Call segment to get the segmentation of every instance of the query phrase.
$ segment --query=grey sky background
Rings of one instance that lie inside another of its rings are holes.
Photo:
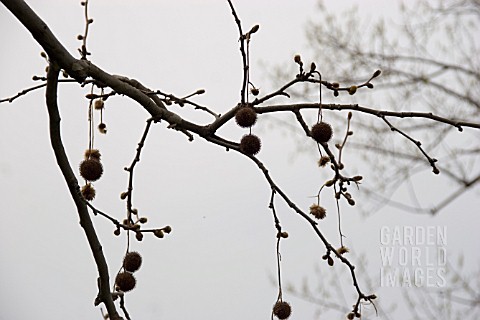
[[[206,143],[196,136],[193,143],[161,122],[153,127],[135,173],[134,206],[149,219],[148,228],[172,225],[173,232],[161,240],[147,234],[142,242],[132,241],[131,248],[144,256],[143,266],[136,274],[138,287],[126,295],[127,306],[134,319],[268,319],[278,291],[270,279],[276,275],[274,222],[269,208],[270,189],[262,174],[253,163],[238,154]],[[36,90],[10,104],[0,104],[0,201],[4,219],[0,226],[0,320],[35,319],[101,319],[100,311],[92,305],[97,292],[97,271],[72,201],[55,161],[48,137],[48,123],[43,90]],[[142,1],[92,1],[89,10],[93,20],[88,41],[92,61],[108,72],[138,79],[148,87],[183,96],[203,87],[207,92],[196,100],[222,114],[237,103],[242,77],[237,28],[226,1]],[[455,259],[461,253],[465,254],[465,273],[479,271],[478,226],[479,190],[478,186],[449,205],[436,218],[409,214],[387,207],[367,219],[362,218],[357,209],[342,204],[342,229],[348,246],[358,255],[365,254],[368,260],[368,274],[377,282],[380,268],[380,230],[382,226],[448,226],[448,258]],[[258,23],[260,27],[251,44],[251,79],[265,92],[273,87],[266,75],[275,64],[291,66],[294,53],[301,53],[305,62],[310,63],[304,32],[308,19],[316,19],[316,1],[259,0],[255,2],[238,1],[234,3],[245,30]],[[148,114],[133,102],[123,97],[113,97],[107,101],[104,120],[108,128],[108,135],[96,134],[95,145],[103,154],[104,175],[95,185],[97,193],[94,206],[122,220],[126,208],[118,195],[127,188],[128,176],[122,169],[131,163]],[[262,136],[263,147],[258,157],[266,164],[275,180],[301,208],[308,210],[319,187],[329,176],[328,170],[320,170],[310,153],[291,156],[295,149],[293,140],[268,127],[268,115],[252,130]],[[277,197],[276,205],[283,227],[291,236],[281,244],[283,282],[300,286],[306,276],[314,289],[317,284],[316,267],[326,276],[337,271],[346,293],[345,307],[351,305],[356,297],[345,267],[339,263],[330,269],[321,258],[324,248],[309,226]],[[46,63],[40,56],[41,49],[26,30],[2,5],[0,9],[1,45],[0,97],[4,98],[32,85],[31,76],[43,74]],[[84,97],[89,89],[62,83],[59,94],[64,144],[72,166],[78,166],[88,145],[87,101]],[[81,45],[75,36],[84,32],[83,10],[78,1],[28,1],[32,7],[72,54]],[[120,267],[126,247],[126,236],[114,237],[114,226],[103,218],[93,217],[113,278]],[[449,187],[441,177],[421,173],[417,196],[432,199],[448,193]],[[396,8],[391,1],[362,1],[361,12],[370,17],[396,17]],[[335,245],[339,244],[334,200],[325,194],[322,198],[329,214],[321,229]],[[314,319],[316,307],[284,292],[284,297],[293,307],[292,319]],[[374,290],[381,301],[395,301],[401,296],[402,288],[381,288]],[[368,168],[346,149],[346,162],[368,181]],[[238,140],[247,132],[231,123],[221,130],[226,137]],[[186,108],[180,112],[190,119],[204,123],[212,120],[206,114]],[[356,1],[324,1],[331,12],[353,5]],[[365,201],[360,193],[355,193],[356,202]],[[367,307],[366,315],[373,316],[373,308]],[[404,305],[394,312],[402,315]],[[359,273],[360,284],[365,288],[364,281]]]

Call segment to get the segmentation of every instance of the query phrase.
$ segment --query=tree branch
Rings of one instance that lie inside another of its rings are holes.
[[[102,250],[102,246],[99,241],[94,227],[80,191],[80,187],[73,171],[70,165],[65,151],[63,145],[60,132],[60,116],[57,103],[57,95],[59,68],[56,64],[51,62],[47,76],[46,102],[50,121],[50,138],[57,162],[66,182],[71,195],[75,203],[80,220],[80,225],[84,230],[98,270],[99,276],[99,291],[97,299],[103,303],[107,309],[110,319],[121,319],[116,310],[110,291],[109,276],[107,263]]]

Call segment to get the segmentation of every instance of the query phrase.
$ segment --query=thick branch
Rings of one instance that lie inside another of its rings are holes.
[[[70,165],[66,154],[63,145],[60,132],[60,117],[57,102],[57,94],[59,67],[54,64],[50,64],[49,70],[47,76],[47,80],[46,99],[50,122],[50,138],[57,162],[66,182],[71,195],[75,203],[80,220],[80,224],[84,230],[98,270],[100,281],[98,299],[104,303],[110,317],[110,319],[121,319],[117,312],[110,293],[109,276],[107,263],[102,250],[102,246],[100,243],[86,206],[83,200],[78,182]]]

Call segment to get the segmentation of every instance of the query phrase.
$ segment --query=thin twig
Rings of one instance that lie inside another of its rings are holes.
[[[242,57],[243,69],[243,77],[241,91],[241,104],[244,105],[246,101],[246,91],[248,83],[248,69],[249,67],[247,63],[247,58],[245,50],[245,36],[242,30],[241,22],[239,18],[231,1],[232,0],[228,0],[228,2],[235,20],[235,22],[237,25],[239,33],[240,49]]]
[[[46,82],[39,85],[34,86],[23,90],[19,92],[15,95],[11,97],[2,99],[0,99],[0,103],[7,102],[11,103],[12,102],[16,99],[30,92],[47,86],[47,84]],[[76,80],[72,79],[59,79],[58,82],[77,82]]]
[[[414,139],[404,132],[391,124],[386,118],[385,116],[381,116],[382,120],[389,126],[392,131],[396,131],[409,140],[418,148],[427,159],[432,167],[435,174],[439,174],[439,170],[436,166],[437,159],[431,158],[424,150],[421,145],[420,141]]]
[[[146,125],[144,131],[144,132],[136,150],[135,157],[129,167],[124,169],[129,173],[128,187],[127,192],[127,220],[133,223],[133,219],[131,218],[132,210],[133,185],[134,169],[136,165],[140,160],[140,155],[145,143],[151,124],[154,119],[150,118],[146,121]]]
[[[120,294],[120,304],[119,302],[120,307],[122,310],[127,320],[131,320],[130,316],[125,306],[124,299],[124,294]]]

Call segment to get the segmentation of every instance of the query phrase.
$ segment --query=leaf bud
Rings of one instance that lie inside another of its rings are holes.
[[[357,86],[354,85],[352,86],[348,89],[348,93],[351,95],[354,95],[355,94],[357,90]]]
[[[259,29],[259,25],[254,25],[249,32],[249,34],[251,34],[256,33]]]
[[[373,75],[372,78],[376,78],[377,77],[381,74],[381,70],[376,70]]]
[[[335,182],[335,180],[329,180],[325,182],[325,186],[328,187],[332,186]]]

